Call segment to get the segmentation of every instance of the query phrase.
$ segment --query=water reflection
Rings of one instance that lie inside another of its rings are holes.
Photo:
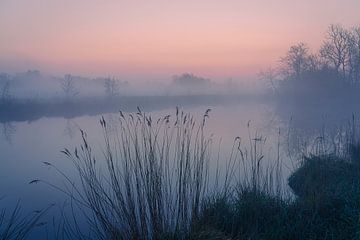
[[[285,151],[287,151],[288,156],[298,156],[308,155],[312,153],[328,153],[332,151],[340,155],[346,142],[353,141],[355,140],[348,138],[352,136],[358,135],[358,129],[360,125],[360,120],[358,116],[360,112],[357,106],[355,105],[351,107],[343,107],[329,104],[325,105],[320,104],[308,105],[287,105],[281,104],[275,106],[274,111],[278,118],[283,124],[285,126],[286,132],[284,135],[285,139]]]
[[[70,119],[66,119],[65,127],[63,133],[66,136],[70,139],[74,139],[76,135],[79,131],[80,127],[75,120]]]
[[[311,151],[312,143],[321,143],[327,139],[328,146],[340,146],[344,139],[344,134],[351,125],[352,110],[342,111],[340,116],[332,109],[333,114],[327,114],[319,110],[308,110],[292,108],[282,109],[271,103],[239,103],[221,105],[217,104],[186,107],[183,111],[192,113],[199,121],[208,107],[212,109],[206,128],[210,134],[214,134],[213,146],[215,162],[218,152],[218,141],[222,139],[219,152],[222,159],[226,160],[232,148],[234,139],[238,136],[243,138],[245,145],[250,135],[253,142],[259,135],[267,139],[262,152],[268,162],[276,158],[279,142],[281,145],[280,154],[284,164],[284,180],[293,169],[293,159],[288,158],[299,152],[305,153]],[[0,170],[0,178],[7,181],[0,181],[1,194],[7,195],[16,200],[20,198],[24,200],[24,209],[32,211],[35,207],[39,208],[53,202],[62,203],[66,196],[42,185],[28,185],[29,181],[33,179],[41,179],[48,180],[54,183],[61,183],[62,179],[57,177],[48,168],[44,168],[42,162],[50,162],[71,176],[75,176],[73,165],[59,152],[65,147],[72,149],[81,143],[81,136],[78,129],[83,129],[87,134],[94,148],[94,152],[99,158],[103,157],[102,150],[103,136],[99,121],[102,115],[89,116],[84,115],[80,117],[66,119],[62,117],[43,117],[35,121],[5,122],[1,123],[1,131],[0,148],[2,164]],[[162,108],[150,112],[154,121],[159,117],[175,113],[175,107]],[[114,132],[119,123],[119,113],[109,114],[103,113],[106,122],[115,129],[108,132]],[[136,112],[136,106],[130,109]],[[143,110],[148,112],[150,110],[145,108]]]
[[[14,123],[10,122],[3,122],[2,125],[2,134],[4,138],[5,141],[8,142],[11,146],[13,143],[13,137],[16,132],[16,127]]]

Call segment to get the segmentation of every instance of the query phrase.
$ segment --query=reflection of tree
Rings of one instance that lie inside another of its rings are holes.
[[[105,117],[106,122],[109,135],[110,134],[115,134],[117,127],[118,121],[116,117],[118,115],[114,114],[109,113],[111,114],[106,114]]]
[[[67,119],[66,124],[64,130],[64,135],[70,138],[71,139],[75,138],[76,132],[79,128],[78,124],[74,121],[70,119]]]
[[[286,144],[288,156],[300,159],[304,156],[308,156],[312,154],[318,155],[329,154],[334,154],[337,156],[347,157],[348,152],[348,148],[353,143],[359,142],[357,138],[360,132],[359,128],[360,124],[359,120],[354,118],[351,120],[346,119],[342,120],[336,119],[327,119],[325,118],[321,120],[314,118],[313,123],[316,127],[308,125],[296,125],[296,121],[292,121],[289,125],[285,140]]]
[[[10,144],[12,144],[12,138],[16,131],[16,128],[14,124],[10,122],[6,122],[2,123],[2,133],[3,135],[5,140]]]

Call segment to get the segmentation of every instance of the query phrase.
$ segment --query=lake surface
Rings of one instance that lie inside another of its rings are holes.
[[[54,208],[47,214],[46,221],[51,221],[51,216],[59,210],[68,196],[44,184],[28,184],[35,179],[41,179],[62,186],[64,178],[60,176],[51,168],[45,166],[42,162],[50,162],[60,169],[69,176],[76,176],[73,164],[60,151],[66,148],[73,149],[81,144],[80,128],[86,132],[97,157],[101,161],[103,142],[103,135],[99,121],[101,115],[110,123],[118,121],[119,113],[105,113],[100,115],[90,116],[84,116],[68,119],[56,117],[52,118],[41,118],[35,121],[9,122],[0,123],[0,188],[1,206],[11,209],[20,199],[23,212],[27,213],[54,204]],[[224,161],[229,155],[234,139],[239,136],[246,142],[257,134],[267,138],[262,151],[268,162],[277,158],[277,148],[280,143],[280,155],[284,164],[283,175],[285,180],[296,164],[296,158],[289,159],[289,152],[305,142],[309,143],[318,136],[325,127],[331,128],[345,124],[352,117],[352,113],[356,113],[357,109],[348,109],[340,114],[335,111],[325,111],[315,110],[308,114],[304,112],[299,114],[298,109],[292,109],[280,112],[274,103],[258,102],[240,102],[228,104],[213,104],[198,106],[188,106],[181,108],[185,112],[191,112],[200,122],[202,116],[207,109],[211,108],[210,117],[207,122],[206,132],[213,135],[213,148],[217,149],[220,140],[220,161]],[[175,113],[175,104],[174,107],[154,111],[144,109],[154,117]],[[31,236],[37,240],[40,234],[44,234],[44,230],[38,230]],[[213,155],[217,155],[216,149]],[[137,112],[136,108],[132,111]]]

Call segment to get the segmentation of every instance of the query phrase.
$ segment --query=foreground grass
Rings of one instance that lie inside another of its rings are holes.
[[[261,147],[262,138],[258,136],[250,137],[250,151],[242,151],[240,138],[235,139],[233,150],[222,178],[216,170],[215,179],[211,180],[209,172],[211,141],[204,129],[209,110],[204,115],[200,123],[196,123],[193,117],[177,110],[172,121],[170,115],[155,120],[139,110],[137,114],[125,116],[121,111],[119,126],[114,128],[102,118],[100,122],[104,132],[103,162],[99,163],[87,139],[86,133],[82,132],[82,145],[72,151],[66,149],[62,152],[72,160],[80,180],[80,186],[50,163],[46,162],[45,166],[52,166],[68,183],[64,189],[47,183],[70,196],[73,211],[76,207],[82,213],[90,226],[90,232],[84,233],[77,224],[78,215],[72,216],[73,224],[67,224],[64,230],[69,233],[65,239],[154,239],[164,240],[201,239],[326,239],[358,239],[360,235],[360,145],[348,141],[349,154],[340,157],[335,154],[319,154],[307,157],[288,179],[288,184],[293,192],[293,197],[285,197],[282,190],[281,173],[281,163],[277,161],[273,166],[264,169]],[[237,176],[240,171],[244,176]]]

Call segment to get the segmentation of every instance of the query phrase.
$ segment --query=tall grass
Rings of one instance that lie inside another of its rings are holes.
[[[67,185],[63,188],[47,183],[70,196],[74,224],[66,222],[65,226],[68,239],[165,239],[342,239],[351,239],[357,235],[359,210],[358,197],[360,190],[358,178],[360,172],[357,135],[354,121],[337,134],[338,140],[331,141],[323,135],[315,140],[313,147],[314,153],[305,156],[298,169],[290,177],[289,184],[295,194],[289,197],[284,187],[283,164],[280,155],[280,130],[276,159],[267,159],[263,150],[267,140],[258,133],[252,134],[250,130],[247,138],[236,137],[228,160],[221,164],[219,156],[214,170],[210,167],[215,165],[211,158],[212,138],[207,134],[206,125],[210,110],[206,111],[200,122],[196,122],[193,116],[177,110],[173,117],[169,115],[154,120],[139,109],[137,113],[125,115],[120,111],[118,125],[109,124],[103,117],[100,122],[104,137],[103,156],[99,157],[95,154],[85,132],[81,130],[82,142],[80,147],[73,150],[64,149],[63,153],[72,160],[80,180],[80,184],[76,184],[58,168],[49,163],[44,164],[54,167],[67,181]],[[79,218],[74,211],[78,211],[84,214],[86,220],[90,225],[91,237],[88,232],[84,234],[79,227]]]
[[[199,123],[195,121],[194,117],[177,109],[174,117],[169,115],[154,120],[139,109],[137,113],[125,115],[120,111],[119,118],[119,125],[115,128],[107,123],[103,117],[100,121],[104,137],[103,162],[99,161],[93,153],[85,132],[81,130],[82,140],[82,145],[71,153],[67,148],[62,152],[72,160],[80,178],[81,185],[77,186],[63,173],[59,169],[55,168],[68,182],[69,188],[61,188],[55,187],[69,195],[76,205],[91,211],[86,216],[97,239],[157,239],[173,236],[186,236],[190,230],[194,219],[198,218],[209,189],[209,174],[208,170],[211,148],[211,139],[204,131],[206,121],[209,116],[210,109],[206,111]]]
[[[286,191],[283,187],[283,183],[282,160],[280,156],[280,138],[278,141],[275,159],[268,159],[264,152],[267,139],[258,133],[252,134],[250,130],[250,123],[248,123],[248,136],[244,138],[237,137],[234,142],[234,145],[224,173],[225,175],[224,187],[207,198],[201,213],[201,217],[194,222],[191,235],[192,239],[274,239],[270,237],[277,236],[281,238],[284,233],[283,226],[286,222],[286,213],[288,204]],[[201,238],[206,235],[208,238]],[[278,133],[280,135],[280,129]]]
[[[287,156],[291,158],[293,157],[298,159],[306,157],[326,155],[335,155],[344,158],[351,158],[356,146],[359,146],[360,142],[360,123],[358,118],[353,114],[349,120],[338,126],[330,126],[322,125],[318,130],[307,133],[301,138],[301,129],[295,129],[290,126],[287,138],[288,149],[294,149],[294,154],[290,153]],[[297,138],[296,144],[289,145],[293,142],[291,138]]]
[[[18,202],[12,211],[8,214],[7,210],[4,208],[0,210],[0,240],[21,240],[26,239],[33,230],[37,227],[44,225],[46,223],[40,222],[41,217],[46,213],[49,208],[37,211],[35,211],[32,213],[24,216],[21,211],[20,202]]]
[[[209,108],[198,122],[193,116],[177,109],[173,117],[169,115],[155,119],[138,109],[136,114],[124,114],[120,111],[118,124],[110,124],[102,117],[100,121],[104,139],[103,156],[99,157],[94,153],[86,133],[81,130],[82,142],[80,148],[76,148],[72,151],[66,149],[62,151],[74,164],[80,184],[76,184],[71,178],[51,163],[45,162],[46,166],[52,166],[66,181],[65,186],[60,187],[49,182],[43,182],[70,196],[73,216],[70,223],[69,219],[64,220],[62,227],[67,234],[67,238],[90,239],[89,234],[81,232],[76,211],[83,213],[90,226],[91,235],[96,239],[196,239],[209,236],[209,232],[202,229],[199,225],[212,207],[220,202],[229,205],[237,204],[239,199],[246,195],[249,203],[262,199],[273,198],[281,200],[283,196],[282,163],[280,157],[280,143],[277,150],[278,155],[274,162],[266,158],[262,152],[267,139],[257,133],[253,135],[248,124],[249,134],[247,138],[235,138],[228,160],[221,158],[219,149],[216,167],[212,159],[212,138],[206,130],[206,122],[209,117]],[[222,236],[222,232],[213,232],[213,236]]]

